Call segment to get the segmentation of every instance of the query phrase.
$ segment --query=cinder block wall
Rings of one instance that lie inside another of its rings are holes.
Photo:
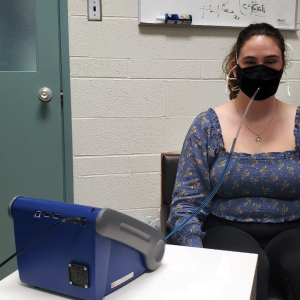
[[[225,92],[225,83],[221,68],[222,62],[240,30],[236,28],[197,28],[138,26],[138,0],[102,0],[102,22],[92,22],[87,20],[87,0],[69,0],[69,37],[70,49],[74,170],[74,191],[76,203],[102,207],[108,207],[122,211],[140,219],[150,216],[159,216],[160,194],[160,153],[165,152],[180,152],[185,135],[195,116],[208,108],[217,106],[229,100]],[[277,97],[296,106],[300,105],[299,93],[300,89],[300,45],[298,32],[284,31],[284,36],[294,49],[292,66],[287,71],[290,81],[291,97],[287,96],[285,83],[281,84]]]

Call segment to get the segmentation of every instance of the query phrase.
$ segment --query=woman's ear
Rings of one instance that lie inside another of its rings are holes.
[[[233,67],[234,69],[233,68],[232,72],[235,78],[237,78],[236,72],[236,68],[234,68],[237,64],[235,60],[231,60],[230,65],[232,70]]]

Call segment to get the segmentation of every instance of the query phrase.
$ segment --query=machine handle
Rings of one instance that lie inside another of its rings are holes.
[[[140,252],[144,255],[145,263],[146,267],[150,270],[156,270],[160,265],[164,254],[165,246],[164,236],[160,231],[140,221],[129,216],[108,208],[103,208],[98,214],[96,221],[96,231],[99,235],[122,243]]]

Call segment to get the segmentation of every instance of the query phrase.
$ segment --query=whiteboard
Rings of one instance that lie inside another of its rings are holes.
[[[238,27],[245,27],[252,23],[258,23],[265,22],[270,24],[279,29],[296,30],[297,4],[297,0],[139,0],[139,24],[166,25],[161,21],[155,20],[159,16],[163,16],[167,13],[174,14],[188,14],[192,15],[192,25],[174,25],[177,26],[215,26]]]

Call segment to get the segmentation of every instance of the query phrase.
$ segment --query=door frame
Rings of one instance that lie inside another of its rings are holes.
[[[71,103],[70,71],[69,43],[68,18],[68,0],[59,0],[59,9],[60,47],[60,56],[61,76],[62,106],[62,126],[63,140],[64,180],[65,180],[64,187],[64,197],[63,201],[73,203],[73,162],[72,139],[72,126]]]
[[[63,187],[63,193],[59,192],[59,197],[63,197],[61,199],[54,199],[64,202],[73,202],[73,164],[72,141],[72,130],[71,103],[70,80],[69,43],[68,22],[68,0],[55,0],[55,8],[58,14],[58,31],[55,35],[55,38],[59,45],[59,49],[55,48],[55,53],[59,52],[60,78],[61,102],[59,104],[59,98],[55,99],[57,105],[62,104],[56,108],[60,110],[60,117],[61,121],[56,130],[61,130],[61,141],[59,147],[63,146],[59,154],[59,166],[62,162],[62,179],[59,177],[59,181]],[[0,280],[16,269],[16,260],[10,265],[0,269]],[[4,226],[3,231],[11,236],[12,226],[9,232]],[[58,170],[61,177],[61,169]],[[57,82],[56,83],[56,92],[57,90]],[[55,61],[57,63],[57,55]],[[57,68],[56,68],[56,75],[58,70]],[[36,92],[36,100],[37,98],[37,90]],[[9,199],[5,200],[2,201],[9,201]],[[10,222],[8,217],[7,215],[8,222]],[[47,199],[50,200],[55,200],[53,199]]]

